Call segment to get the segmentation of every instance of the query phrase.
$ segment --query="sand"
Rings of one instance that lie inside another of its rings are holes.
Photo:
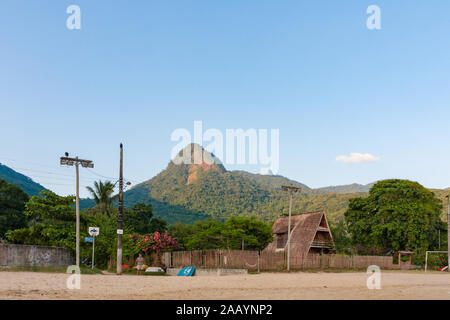
[[[194,277],[114,275],[81,275],[81,290],[70,290],[66,288],[67,274],[28,272],[0,272],[0,299],[186,299],[255,299],[259,300],[274,299],[439,299],[450,300],[450,273],[435,273],[387,271],[381,274],[381,290],[369,290],[365,284],[369,275],[361,272],[347,273],[309,273],[303,272],[289,273],[266,273],[251,275],[203,276]]]

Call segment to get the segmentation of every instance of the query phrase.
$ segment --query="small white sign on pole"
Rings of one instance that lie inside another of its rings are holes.
[[[117,229],[117,234],[123,235],[123,229]]]
[[[95,253],[95,237],[99,235],[99,228],[97,227],[89,227],[89,231],[88,229],[89,234],[93,237],[92,256],[92,269],[94,269]]]
[[[89,227],[89,234],[94,237],[99,235],[99,228],[97,227]]]

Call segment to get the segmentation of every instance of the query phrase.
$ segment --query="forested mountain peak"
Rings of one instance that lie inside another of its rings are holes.
[[[0,163],[0,179],[5,179],[9,183],[17,185],[20,187],[30,196],[38,195],[40,191],[45,189],[43,186],[35,182],[30,178]]]

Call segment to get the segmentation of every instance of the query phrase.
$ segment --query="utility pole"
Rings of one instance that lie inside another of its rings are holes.
[[[448,226],[447,231],[448,241],[447,239],[448,253],[448,266],[447,271],[450,272],[450,196],[448,195],[446,196],[447,200],[448,210],[447,216],[447,220]]]
[[[291,240],[290,242],[291,236],[291,215],[292,207],[293,193],[300,192],[301,188],[300,187],[288,186],[282,186],[282,191],[289,192],[290,197],[289,206],[288,228],[287,253],[287,271],[290,271],[290,248]]]
[[[117,266],[116,271],[117,275],[122,275],[122,251],[123,219],[123,145],[121,142],[120,147],[120,165],[119,184],[119,188],[118,211],[118,228],[117,232],[118,236],[117,257]]]
[[[83,160],[76,157],[71,159],[66,151],[65,157],[60,157],[60,165],[66,165],[71,166],[75,165],[76,171],[76,266],[80,267],[79,266],[80,262],[80,218],[79,197],[79,163],[85,168],[94,168],[93,160]]]

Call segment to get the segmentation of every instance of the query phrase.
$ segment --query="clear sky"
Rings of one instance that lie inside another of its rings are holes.
[[[134,1],[50,0],[46,1],[2,0],[0,4],[0,162],[18,170],[60,194],[73,194],[74,168],[59,167],[59,157],[65,152],[95,161],[95,171],[82,169],[82,195],[87,196],[85,188],[101,175],[113,179],[118,176],[119,142],[125,144],[125,176],[134,183],[149,179],[166,167],[175,143],[169,136],[177,128],[193,129],[194,120],[202,120],[205,129],[280,129],[280,174],[314,187],[353,183],[366,183],[385,178],[405,178],[418,181],[428,187],[450,187],[450,2],[446,0],[425,1],[389,0],[304,1],[296,0],[194,0]],[[367,7],[373,3],[381,8],[382,30],[367,30]],[[81,30],[70,30],[66,28],[67,6],[75,4],[81,8]],[[373,161],[355,163],[335,160],[351,153],[371,154]],[[260,172],[258,166],[233,166],[228,168]]]

